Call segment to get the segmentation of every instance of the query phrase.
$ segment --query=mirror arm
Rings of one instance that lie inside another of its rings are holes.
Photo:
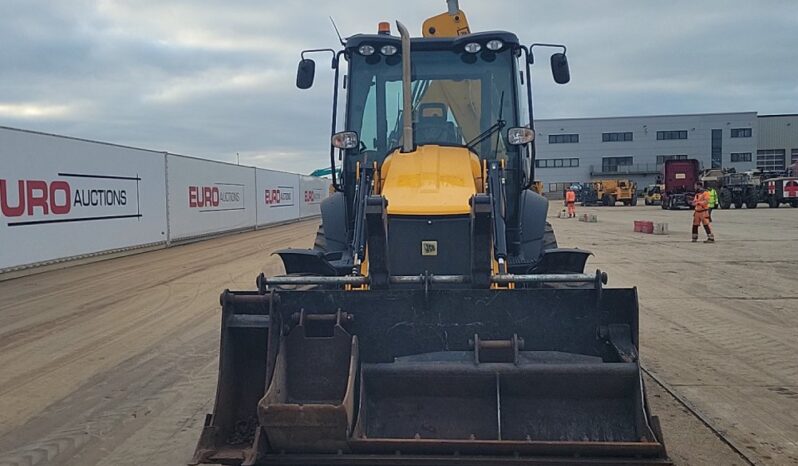
[[[333,52],[332,68],[334,69],[334,86],[332,112],[331,125],[331,135],[335,134],[337,129],[337,114],[340,72],[340,56],[345,52],[342,50],[337,53]],[[331,146],[330,151],[330,156],[332,184],[333,188],[338,192],[343,191],[336,177],[335,148]]]
[[[536,47],[544,47],[561,48],[563,54],[567,54],[567,49],[565,45],[561,44],[539,43],[533,43],[529,48],[529,52],[531,53],[533,48]]]
[[[340,77],[340,56],[344,54],[345,50],[336,51],[329,48],[324,48],[320,49],[309,49],[301,51],[301,59],[304,60],[306,54],[329,52],[332,56],[331,63],[331,67],[334,71],[334,83],[332,113],[331,124],[331,136],[336,133],[337,125],[338,88]],[[335,151],[335,147],[330,147],[330,158],[332,182],[333,188],[337,191],[342,191],[336,176]]]
[[[529,58],[531,56],[531,48],[528,48],[522,45],[521,48],[524,52],[526,56],[524,61],[526,65],[526,76],[527,98],[529,118],[529,126],[537,137],[534,121],[533,99],[531,66]],[[534,183],[536,156],[536,152],[535,137],[528,147],[530,160],[529,176],[526,185],[523,189],[529,189]]]

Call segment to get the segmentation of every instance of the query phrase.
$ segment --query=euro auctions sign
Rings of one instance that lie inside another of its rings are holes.
[[[4,223],[9,227],[23,227],[61,223],[90,222],[125,219],[132,220],[140,219],[142,215],[139,203],[142,178],[138,174],[116,173],[97,173],[79,172],[73,173],[59,172],[50,177],[44,177],[36,179],[0,179],[0,211]]]
[[[188,196],[189,208],[197,209],[201,212],[209,212],[245,210],[244,196],[244,184],[220,183],[215,183],[209,186],[193,185],[188,187]]]
[[[265,189],[264,200],[265,204],[270,208],[285,207],[289,207],[294,205],[294,188],[291,186],[276,186],[278,187],[267,188]]]

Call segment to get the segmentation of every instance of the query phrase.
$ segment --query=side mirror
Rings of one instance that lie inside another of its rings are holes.
[[[299,89],[309,89],[313,85],[315,74],[315,62],[310,59],[302,59],[299,63],[297,72],[296,85]]]
[[[534,140],[535,134],[534,130],[529,128],[521,127],[516,127],[508,129],[508,141],[510,145],[518,146],[519,145],[525,145],[530,143]]]
[[[563,53],[556,53],[551,56],[551,67],[554,80],[557,84],[567,84],[570,80],[570,74],[569,67],[566,55]]]
[[[352,149],[357,148],[360,142],[359,138],[357,133],[352,131],[346,131],[334,134],[331,139],[331,143],[333,147],[344,150]]]

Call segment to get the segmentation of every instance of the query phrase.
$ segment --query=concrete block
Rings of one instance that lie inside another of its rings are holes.
[[[583,222],[592,223],[597,223],[598,219],[596,214],[583,214],[579,216],[579,221]]]
[[[668,235],[669,231],[668,230],[668,224],[666,223],[655,223],[654,225],[653,234],[658,235]]]

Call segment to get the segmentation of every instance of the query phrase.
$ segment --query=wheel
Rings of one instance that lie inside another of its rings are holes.
[[[794,208],[798,208],[798,200],[794,200],[789,204]]]
[[[774,196],[770,196],[767,200],[768,206],[771,208],[777,208],[779,207],[779,203],[776,197]]]
[[[612,197],[608,194],[604,194],[602,198],[602,204],[605,206],[610,206],[610,197]]]
[[[325,236],[323,224],[320,224],[318,228],[314,243],[313,249],[321,251],[325,253],[327,252],[326,238]]]
[[[615,206],[616,202],[617,201],[615,196],[610,194],[608,198],[609,206]]]
[[[646,197],[644,200],[644,205],[648,206],[649,204],[650,206],[650,203],[648,199]]]
[[[749,209],[753,209],[757,208],[758,204],[757,200],[755,199],[748,199],[746,202],[746,207]]]
[[[736,209],[742,209],[743,205],[743,201],[741,200],[735,200],[734,205]]]
[[[554,249],[558,248],[558,244],[556,238],[552,225],[547,221],[544,230],[542,249],[544,251],[550,249]]]
[[[718,201],[720,208],[725,210],[730,208],[732,203],[732,197],[730,191],[723,189],[725,190],[721,190]]]
[[[638,201],[638,199],[636,195],[633,195],[630,201],[630,205],[632,206],[636,206]]]

